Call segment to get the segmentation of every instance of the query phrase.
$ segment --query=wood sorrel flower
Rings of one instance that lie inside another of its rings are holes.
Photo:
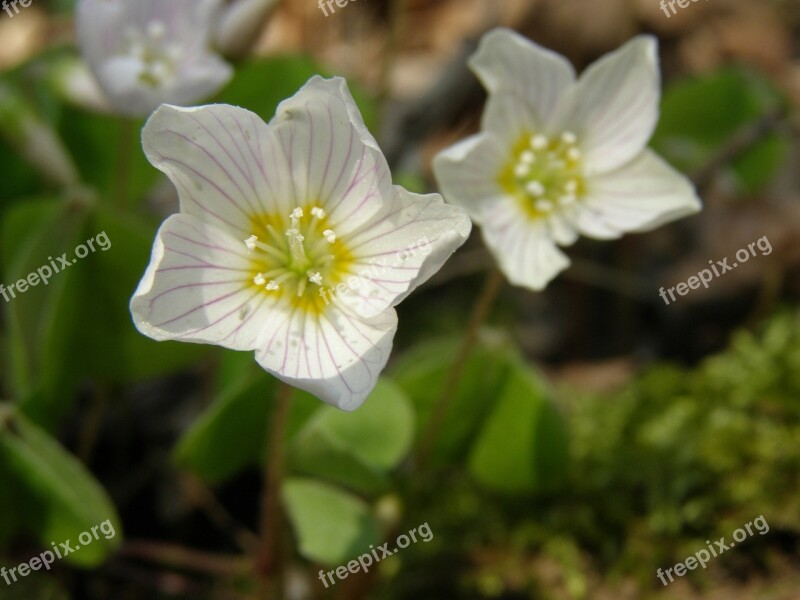
[[[660,92],[656,40],[642,35],[590,66],[577,81],[569,61],[509,30],[496,29],[485,36],[469,64],[489,92],[481,132],[441,152],[434,160],[435,173],[447,202],[464,207],[482,230],[483,236],[510,282],[538,291],[570,263],[556,245],[571,245],[580,234],[599,239],[614,239],[625,233],[649,230],[667,222],[699,211],[702,205],[689,181],[646,147],[657,121]]]
[[[183,109],[165,104],[150,117],[143,131],[143,145],[150,163],[167,174],[179,191],[181,212],[164,221],[154,243],[151,261],[130,303],[136,328],[149,337],[219,345],[238,350],[255,350],[257,363],[277,377],[347,411],[360,405],[373,387],[388,358],[397,324],[395,305],[437,270],[467,238],[472,225],[464,210],[445,204],[438,194],[419,196],[393,184],[386,160],[367,129],[343,79],[314,77],[293,97],[283,102],[269,125],[245,109],[223,105]],[[426,252],[407,252],[421,243],[426,242]],[[325,290],[337,290],[333,302]]]
[[[146,116],[162,103],[185,105],[194,103],[218,91],[232,76],[232,68],[210,49],[213,21],[219,8],[219,0],[80,0],[77,9],[77,36],[82,53],[102,88],[118,111],[129,116]]]

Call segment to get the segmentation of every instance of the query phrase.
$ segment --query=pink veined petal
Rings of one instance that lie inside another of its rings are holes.
[[[190,215],[178,214],[168,218],[159,229],[153,248],[151,261],[130,303],[131,312],[137,329],[145,335],[159,341],[172,339],[188,342],[214,344],[237,350],[254,350],[265,323],[276,313],[269,295],[250,286],[250,262],[243,245],[229,234]]]
[[[444,150],[435,156],[433,163],[434,173],[445,200],[449,203],[464,208],[476,223],[482,223],[485,211],[492,211],[494,204],[506,196],[499,184],[499,177],[504,161],[511,161],[511,145],[503,145],[494,136],[479,134],[470,137]]]
[[[638,36],[617,50],[604,56],[587,69],[571,92],[574,97],[574,108],[573,113],[565,116],[565,129],[571,129],[579,138],[587,174],[610,171],[630,161],[644,149],[653,132],[658,119],[660,88],[657,42],[653,36]]]
[[[593,177],[588,182],[589,189],[586,197],[576,205],[581,214],[577,224],[584,234],[591,237],[618,237],[624,233],[647,231],[677,219],[696,213],[703,207],[691,182],[652,151],[646,149],[639,157],[619,169]],[[607,230],[611,235],[603,235]],[[601,235],[596,235],[599,229]]]
[[[367,130],[343,78],[323,79],[317,76],[310,79],[299,92],[279,105],[276,116],[270,123],[280,140],[289,164],[292,184],[291,194],[297,203],[316,201],[328,213],[332,227],[338,236],[359,227],[379,211],[392,192],[391,175],[385,159],[373,137]]]
[[[253,233],[251,224],[254,215],[266,212],[290,213],[292,206],[287,163],[277,138],[257,115],[241,108],[224,105],[214,105],[190,109],[164,105],[151,116],[144,128],[142,136],[145,153],[152,164],[166,174],[178,189],[182,211],[195,216],[243,240]]]
[[[557,247],[548,228],[548,223],[543,219],[532,220],[517,207],[514,199],[510,198],[497,206],[493,214],[488,216],[482,226],[482,234],[487,245],[494,255],[501,269],[511,283],[537,291],[543,290],[553,278],[570,264],[569,260]]]
[[[483,36],[478,50],[468,63],[490,92],[490,101],[484,114],[484,130],[508,133],[510,123],[516,121],[518,130],[525,128],[546,131],[562,101],[562,96],[575,80],[574,68],[563,56],[551,51],[508,29],[498,28]]]
[[[370,319],[357,318],[351,313],[333,305],[331,309],[318,316],[297,311],[284,320],[272,320],[263,333],[260,343],[261,347],[256,353],[256,360],[263,368],[288,384],[311,393],[326,402],[343,410],[351,411],[361,405],[375,386],[380,373],[388,361],[397,324],[396,312],[391,309]]]
[[[360,316],[372,317],[399,303],[417,287],[429,279],[468,238],[472,224],[464,210],[445,204],[439,194],[421,195],[413,194],[398,185],[394,187],[394,201],[374,219],[349,236],[346,243],[355,258],[352,277],[347,280],[347,289],[336,297]]]

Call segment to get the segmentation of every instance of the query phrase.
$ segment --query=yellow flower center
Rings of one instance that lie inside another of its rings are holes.
[[[266,294],[274,295],[289,302],[292,306],[316,313],[321,313],[327,303],[320,292],[326,288],[330,289],[342,282],[349,274],[352,256],[346,246],[332,229],[327,214],[318,205],[310,208],[297,206],[288,216],[280,214],[258,214],[251,221],[251,229],[254,233],[243,242],[252,258],[252,271],[249,276],[251,285]]]
[[[560,207],[565,207],[575,203],[584,195],[586,190],[581,161],[582,156],[577,144],[577,137],[572,132],[564,132],[561,136],[550,138],[542,134],[524,134],[514,146],[512,150],[512,159],[501,172],[499,180],[502,187],[507,193],[517,198],[525,211],[533,219],[544,218]]]
[[[178,44],[165,41],[166,27],[161,21],[151,21],[143,31],[131,28],[125,32],[126,52],[141,63],[138,78],[140,82],[153,88],[162,86],[168,78],[173,77],[176,71],[175,65],[184,53]]]

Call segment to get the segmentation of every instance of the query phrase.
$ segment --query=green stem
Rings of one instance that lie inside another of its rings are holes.
[[[134,140],[134,124],[130,119],[123,117],[119,121],[118,143],[116,173],[116,178],[114,191],[116,205],[122,208],[126,208],[130,199],[131,163]]]
[[[280,492],[283,478],[284,464],[284,446],[291,396],[293,388],[282,382],[277,394],[276,411],[273,417],[270,434],[267,443],[267,454],[265,458],[265,480],[262,501],[261,524],[261,547],[257,562],[257,568],[262,578],[262,599],[278,599],[284,597],[284,571],[281,559],[281,532],[283,517],[280,500]]]
[[[487,317],[502,287],[505,278],[497,267],[493,267],[488,276],[485,285],[472,310],[463,343],[447,378],[441,394],[435,405],[427,427],[422,436],[416,464],[419,469],[425,468],[452,404],[458,386],[471,353],[477,343],[480,329]]]

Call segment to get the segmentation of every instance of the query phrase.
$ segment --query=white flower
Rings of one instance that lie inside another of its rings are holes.
[[[182,211],[163,222],[154,244],[151,261],[130,304],[136,327],[150,338],[215,344],[238,350],[255,350],[257,363],[277,377],[345,410],[352,410],[363,402],[387,361],[398,319],[393,307],[440,268],[453,251],[466,240],[472,225],[464,210],[445,204],[438,194],[420,196],[393,185],[385,158],[366,128],[343,79],[313,78],[293,97],[283,102],[269,126],[245,109],[223,105],[185,109],[164,105],[151,116],[143,131],[143,146],[150,162],[169,176],[178,190]],[[380,269],[380,275],[361,287],[359,277],[421,239],[428,239],[433,251],[406,256],[406,260]]]
[[[232,75],[232,68],[209,49],[213,23],[219,8],[219,0],[80,0],[77,9],[77,34],[82,53],[102,88],[118,111],[129,116],[146,116],[162,103],[189,105],[209,96],[225,85]]]
[[[689,181],[646,147],[657,121],[660,89],[656,39],[642,35],[590,66],[577,81],[571,64],[563,57],[537,45],[510,30],[497,29],[487,34],[469,63],[490,94],[482,122],[482,132],[446,149],[433,160],[435,173],[447,202],[464,207],[481,228],[484,239],[511,283],[540,291],[570,262],[556,245],[571,245],[580,234],[599,239],[615,239],[625,233],[645,231],[701,210],[701,203]]]

